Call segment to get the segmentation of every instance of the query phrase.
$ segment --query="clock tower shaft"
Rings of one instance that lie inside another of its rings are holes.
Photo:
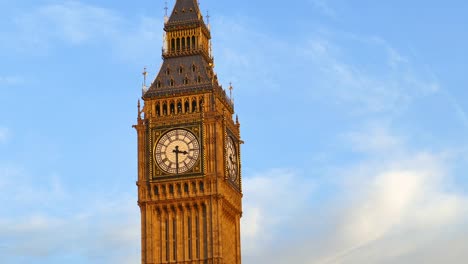
[[[144,106],[138,108],[138,117],[136,126],[138,145],[138,203],[141,213],[141,230],[142,264],[171,263],[210,263],[237,264],[241,262],[240,219],[242,215],[242,184],[240,156],[240,124],[237,119],[233,121],[234,105],[232,100],[218,82],[217,76],[214,72],[214,60],[211,54],[211,33],[200,12],[197,0],[177,0],[171,15],[164,24],[165,35],[163,53],[163,63],[158,74],[149,88],[143,91]]]

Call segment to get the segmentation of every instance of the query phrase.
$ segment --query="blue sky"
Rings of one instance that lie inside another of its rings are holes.
[[[245,142],[242,152],[244,184],[243,263],[457,263],[468,257],[468,103],[467,46],[468,4],[463,1],[345,1],[341,0],[245,1],[202,0],[201,9],[210,11],[216,70],[224,87],[233,82],[236,108]],[[146,65],[151,77],[155,76],[161,64],[162,29],[165,1],[102,1],[0,0],[0,209],[0,256],[3,263],[139,263],[139,212],[136,202],[136,134],[131,127],[136,121],[136,102],[141,95],[142,71]]]

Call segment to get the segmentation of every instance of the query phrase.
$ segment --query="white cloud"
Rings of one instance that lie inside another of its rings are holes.
[[[296,172],[289,170],[277,169],[254,175],[245,179],[243,183],[244,189],[244,214],[242,220],[242,238],[244,253],[248,255],[257,253],[267,249],[270,242],[275,240],[281,227],[289,223],[294,219],[295,215],[299,213],[307,202],[307,199],[314,190],[314,183],[310,180],[305,180],[299,176]]]
[[[260,204],[264,208],[274,208],[278,210],[257,210],[253,217],[246,217],[244,225],[258,231],[244,234],[244,247],[253,242],[261,245],[244,254],[247,263],[265,262],[278,264],[296,262],[305,263],[440,263],[440,259],[454,259],[453,256],[468,258],[466,249],[467,237],[456,234],[468,234],[468,197],[466,193],[459,192],[454,184],[455,175],[450,171],[451,163],[457,162],[459,157],[442,153],[412,150],[407,146],[407,140],[395,135],[388,125],[379,127],[375,123],[345,137],[348,147],[365,157],[352,165],[333,170],[328,180],[324,177],[315,181],[314,193],[304,188],[304,176],[296,175],[285,182],[280,180],[278,185],[271,186],[263,180],[270,179],[272,184],[277,182],[276,177],[260,176],[253,177],[245,186],[252,184],[266,187],[245,192],[246,215],[251,210],[250,205]],[[275,219],[278,215],[287,216],[279,226],[264,224],[260,219]],[[282,208],[282,204],[294,204],[298,206],[293,213]],[[317,190],[326,190],[337,195],[318,195]],[[280,192],[285,189],[289,189],[289,194],[285,196]],[[270,202],[264,202],[262,194],[264,189],[266,193],[265,198]],[[271,195],[266,191],[279,192],[278,196]],[[306,206],[307,203],[319,204],[315,206]],[[439,249],[433,250],[436,244]]]

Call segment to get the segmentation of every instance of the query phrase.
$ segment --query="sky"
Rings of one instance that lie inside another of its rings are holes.
[[[209,11],[216,70],[223,87],[233,83],[235,106],[241,124],[243,177],[242,256],[245,264],[319,263],[460,263],[468,257],[468,52],[468,2],[459,0],[433,1],[308,0],[276,1],[228,1],[200,0],[201,10]],[[163,30],[164,1],[57,0],[0,0],[0,257],[3,264],[108,263],[128,264],[140,262],[140,226],[136,184],[136,133],[132,128],[137,116],[137,100],[141,97],[142,71],[145,66],[153,79],[160,68]],[[172,9],[174,0],[167,2]]]

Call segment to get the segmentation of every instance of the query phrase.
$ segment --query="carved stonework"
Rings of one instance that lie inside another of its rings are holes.
[[[214,71],[214,59],[211,54],[211,34],[203,19],[196,0],[177,0],[171,17],[167,19],[164,28],[166,33],[163,54],[163,63],[159,72],[148,90],[144,89],[143,105],[138,105],[137,131],[138,143],[138,202],[141,212],[142,264],[173,263],[197,263],[241,264],[240,231],[240,219],[242,215],[242,190],[240,125],[238,119],[234,120],[234,105],[232,99],[218,83],[218,78]]]

